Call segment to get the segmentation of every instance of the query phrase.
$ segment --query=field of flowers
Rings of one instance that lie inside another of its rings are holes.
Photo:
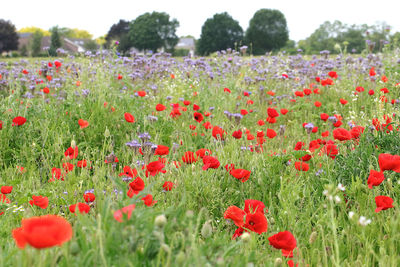
[[[121,57],[112,52],[104,52],[80,58],[71,57],[4,61],[0,63],[0,237],[0,266],[298,266],[395,266],[400,264],[400,214],[397,207],[400,191],[400,137],[398,129],[400,74],[399,56],[395,51],[377,54],[330,56],[326,50],[315,56],[268,55],[260,57],[243,57],[229,50],[211,57],[175,59],[166,54]]]

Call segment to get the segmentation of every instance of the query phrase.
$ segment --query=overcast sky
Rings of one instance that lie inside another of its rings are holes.
[[[10,20],[18,29],[29,26],[34,26],[46,29],[56,25],[62,27],[77,28],[86,30],[98,37],[106,34],[110,27],[120,19],[131,20],[144,13],[155,11],[168,13],[172,18],[179,20],[180,26],[177,31],[177,36],[191,35],[199,39],[202,26],[206,19],[212,17],[215,13],[228,12],[246,30],[250,20],[256,11],[262,8],[278,9],[285,15],[289,30],[289,38],[297,41],[306,38],[321,24],[325,21],[339,20],[347,24],[367,24],[371,25],[383,21],[392,27],[392,33],[400,30],[400,1],[392,0],[332,0],[328,1],[322,0],[250,0],[246,1],[220,0],[200,0],[196,1],[164,0],[114,0],[110,1],[98,0],[68,0],[64,1],[50,0],[0,0],[0,18]]]

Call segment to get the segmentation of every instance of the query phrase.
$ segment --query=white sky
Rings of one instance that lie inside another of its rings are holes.
[[[34,26],[46,29],[56,25],[62,27],[77,28],[87,30],[96,37],[105,35],[111,26],[120,19],[131,20],[144,13],[154,11],[165,12],[180,22],[180,26],[177,31],[177,36],[191,35],[199,39],[202,26],[206,19],[211,17],[216,13],[227,12],[246,30],[250,20],[256,11],[262,8],[278,9],[285,15],[289,30],[289,38],[297,41],[307,37],[325,21],[339,20],[347,24],[367,24],[371,25],[378,21],[385,22],[392,27],[392,33],[400,30],[400,0],[274,0],[252,0],[244,1],[222,0],[202,0],[192,1],[170,0],[114,0],[110,1],[100,0],[68,0],[64,1],[50,0],[0,0],[0,18],[10,20],[18,29],[29,26]]]

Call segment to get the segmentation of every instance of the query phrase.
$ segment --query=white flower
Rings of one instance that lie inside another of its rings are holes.
[[[359,223],[363,226],[365,226],[371,223],[371,219],[367,219],[366,217],[362,216],[360,216],[359,221]]]
[[[340,203],[341,201],[340,197],[336,195],[335,197],[335,201],[336,203]]]
[[[348,215],[351,220],[355,214],[353,211],[350,211]]]
[[[339,183],[337,188],[342,191],[345,191],[345,187],[340,183]]]
[[[328,190],[324,190],[323,193],[323,195],[327,196],[328,194]]]

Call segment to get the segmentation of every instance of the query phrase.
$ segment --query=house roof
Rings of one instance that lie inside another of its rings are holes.
[[[194,38],[180,38],[175,48],[180,49],[178,48],[184,49],[182,48],[190,49],[194,49],[195,45],[195,41]]]

